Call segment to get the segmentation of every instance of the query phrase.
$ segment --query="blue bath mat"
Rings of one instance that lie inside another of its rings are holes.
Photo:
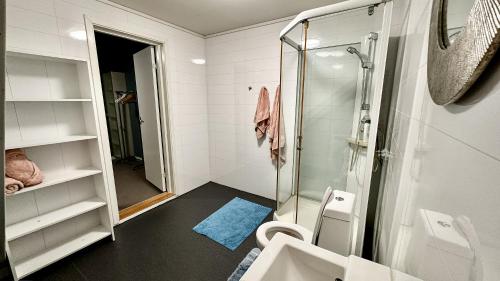
[[[235,250],[261,223],[272,210],[273,209],[236,197],[219,209],[193,228],[194,231],[200,234],[204,235],[213,240],[232,250]]]

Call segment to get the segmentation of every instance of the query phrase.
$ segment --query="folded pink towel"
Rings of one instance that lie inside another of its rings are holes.
[[[270,111],[270,104],[268,91],[266,87],[262,87],[259,94],[259,97],[254,118],[255,128],[257,139],[259,139],[264,136],[269,125]]]
[[[9,177],[5,177],[4,180],[4,190],[5,194],[12,194],[20,190],[24,187],[23,183],[15,179]]]
[[[6,161],[5,170],[5,174],[6,176],[19,181],[26,187],[35,185],[40,183],[43,181],[43,177],[42,173],[36,164],[27,158],[27,157],[23,150],[19,149],[13,149],[11,150],[7,150],[5,156]]]
[[[286,141],[283,114],[280,110],[280,88],[279,84],[276,90],[274,102],[273,109],[272,113],[270,117],[269,133],[271,157],[272,160],[276,160],[279,154],[281,164],[284,164],[286,160],[285,153],[282,149],[285,147],[285,143]]]

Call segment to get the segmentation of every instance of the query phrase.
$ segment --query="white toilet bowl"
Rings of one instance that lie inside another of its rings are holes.
[[[257,246],[262,250],[268,245],[270,241],[276,233],[280,232],[288,235],[303,241],[310,243],[312,240],[313,233],[307,229],[297,224],[275,221],[271,221],[263,224],[257,229],[256,236]]]
[[[256,234],[256,238],[257,246],[262,250],[268,245],[276,233],[280,232],[303,241],[307,243],[311,243],[327,250],[333,251],[339,254],[346,256],[350,255],[352,238],[351,236],[355,195],[347,192],[337,190],[333,191],[331,187],[328,187],[325,192],[321,201],[314,229],[314,231],[311,231],[302,226],[293,223],[276,221],[267,222],[258,227]]]

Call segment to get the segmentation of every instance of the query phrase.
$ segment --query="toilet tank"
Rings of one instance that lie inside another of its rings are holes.
[[[322,221],[318,236],[318,246],[341,255],[348,256],[350,255],[352,242],[352,229],[353,215],[355,196],[354,194],[338,190],[334,190],[330,200],[326,205],[323,211]]]
[[[451,216],[430,210],[420,209],[417,214],[412,232],[412,236],[409,244],[406,265],[408,273],[427,281],[468,281],[470,277],[473,266],[474,256],[468,241],[460,230],[456,228]]]

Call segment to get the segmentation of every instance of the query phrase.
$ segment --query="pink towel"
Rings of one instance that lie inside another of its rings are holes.
[[[4,182],[4,190],[5,194],[12,194],[20,190],[24,187],[23,183],[15,179],[9,177],[5,177]]]
[[[272,114],[270,118],[269,133],[271,156],[271,160],[276,160],[279,154],[281,164],[284,164],[286,160],[285,153],[283,150],[286,141],[284,124],[283,113],[280,114],[280,88],[279,84],[276,90],[275,97]]]
[[[7,150],[5,156],[6,161],[5,170],[5,174],[6,176],[19,181],[26,187],[35,185],[41,183],[43,180],[43,176],[40,170],[36,164],[28,159],[23,150],[19,149],[13,149],[11,150]]]
[[[270,104],[268,91],[266,87],[262,87],[259,94],[259,97],[254,118],[255,128],[257,139],[261,139],[265,134],[269,125],[270,111]]]

